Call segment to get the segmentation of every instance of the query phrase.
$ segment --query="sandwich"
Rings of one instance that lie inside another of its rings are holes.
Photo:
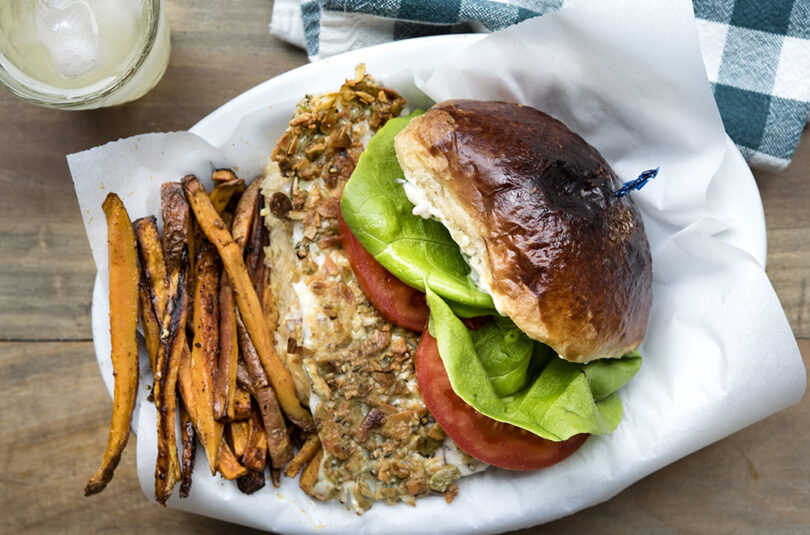
[[[359,69],[337,92],[305,97],[275,149],[262,185],[269,242],[265,255],[278,314],[273,330],[276,350],[293,377],[297,398],[312,411],[323,453],[310,494],[323,500],[337,498],[360,514],[376,501],[413,503],[417,497],[442,492],[449,503],[459,491],[457,479],[493,466],[518,470],[538,469],[561,461],[578,449],[589,436],[613,432],[621,419],[622,405],[616,392],[638,371],[642,360],[636,349],[643,339],[652,298],[650,252],[641,218],[631,199],[613,194],[622,184],[598,152],[559,121],[533,108],[504,102],[447,101],[400,118],[406,101]]]

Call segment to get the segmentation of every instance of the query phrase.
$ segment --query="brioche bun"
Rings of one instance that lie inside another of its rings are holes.
[[[441,102],[413,120],[395,139],[396,152],[410,189],[429,201],[430,213],[445,224],[479,278],[479,285],[491,294],[498,311],[510,317],[525,334],[552,347],[564,359],[577,362],[620,356],[637,347],[643,338],[651,305],[652,270],[649,246],[640,215],[629,196],[618,198],[612,193],[622,185],[600,153],[559,121],[531,107],[501,102],[457,100]]]

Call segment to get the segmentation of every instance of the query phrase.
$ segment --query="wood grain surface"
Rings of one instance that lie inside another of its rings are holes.
[[[111,405],[96,365],[90,333],[90,301],[95,272],[64,155],[137,133],[186,129],[213,110],[258,83],[307,62],[304,53],[268,35],[271,3],[264,0],[230,2],[168,1],[173,47],[170,65],[160,85],[139,101],[116,108],[79,113],[40,109],[0,92],[0,335],[0,513],[3,517],[1,533],[126,533],[255,533],[229,524],[160,507],[142,495],[135,471],[135,447],[128,448],[111,484],[102,494],[85,499],[81,489],[98,464],[105,445]],[[810,401],[804,401],[675,463],[642,480],[605,503],[566,518],[518,533],[810,533]],[[764,204],[768,231],[768,272],[799,344],[806,366],[810,361],[810,133],[805,131],[795,161],[782,173],[755,173]]]

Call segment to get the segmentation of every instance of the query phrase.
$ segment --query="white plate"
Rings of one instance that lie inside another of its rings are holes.
[[[224,105],[190,129],[216,147],[229,138],[243,117],[258,109],[276,105],[286,112],[282,116],[291,116],[295,102],[305,94],[334,89],[339,86],[359,62],[365,62],[368,72],[381,79],[407,68],[418,70],[429,69],[483,36],[479,35],[451,35],[396,42],[352,52],[300,67],[257,86]],[[221,486],[222,502],[201,512],[182,500],[171,499],[170,505],[225,519],[245,522],[255,526],[287,532],[309,532],[320,527],[329,532],[354,532],[364,526],[373,526],[378,533],[408,532],[408,519],[416,515],[432,515],[437,533],[464,529],[476,532],[476,511],[486,509],[486,503],[467,502],[463,499],[466,481],[462,485],[462,495],[449,509],[438,496],[419,500],[416,509],[401,504],[393,508],[379,503],[363,517],[367,525],[348,512],[339,521],[324,525],[319,523],[320,510],[333,512],[340,504],[313,503],[297,489],[296,483],[286,480],[279,495],[272,489],[266,489],[250,497],[240,497],[231,484],[225,483]],[[734,145],[728,139],[726,155],[711,185],[708,197],[714,209],[729,225],[730,229],[716,237],[749,253],[763,267],[765,263],[766,241],[764,217],[758,190],[749,169]],[[109,354],[107,291],[97,277],[93,295],[92,324],[96,355],[106,385],[111,394],[113,384]],[[229,515],[228,500],[244,499],[256,504],[256,518],[248,521]],[[518,492],[523,475],[501,472],[496,477],[505,484],[499,490],[523,500],[528,498]],[[444,517],[468,507],[466,520],[455,525]],[[504,516],[498,524],[505,529],[527,524],[517,518]],[[268,505],[274,507],[280,501],[292,508],[270,519]],[[193,477],[207,477],[204,470],[198,469]],[[205,468],[205,459],[197,463]]]

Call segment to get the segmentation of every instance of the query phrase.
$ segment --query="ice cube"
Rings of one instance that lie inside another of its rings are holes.
[[[100,52],[98,44],[98,26],[92,11],[85,1],[67,0],[50,0],[37,11],[37,34],[40,41],[46,48],[56,71],[65,78],[76,78],[89,73],[100,63]]]

